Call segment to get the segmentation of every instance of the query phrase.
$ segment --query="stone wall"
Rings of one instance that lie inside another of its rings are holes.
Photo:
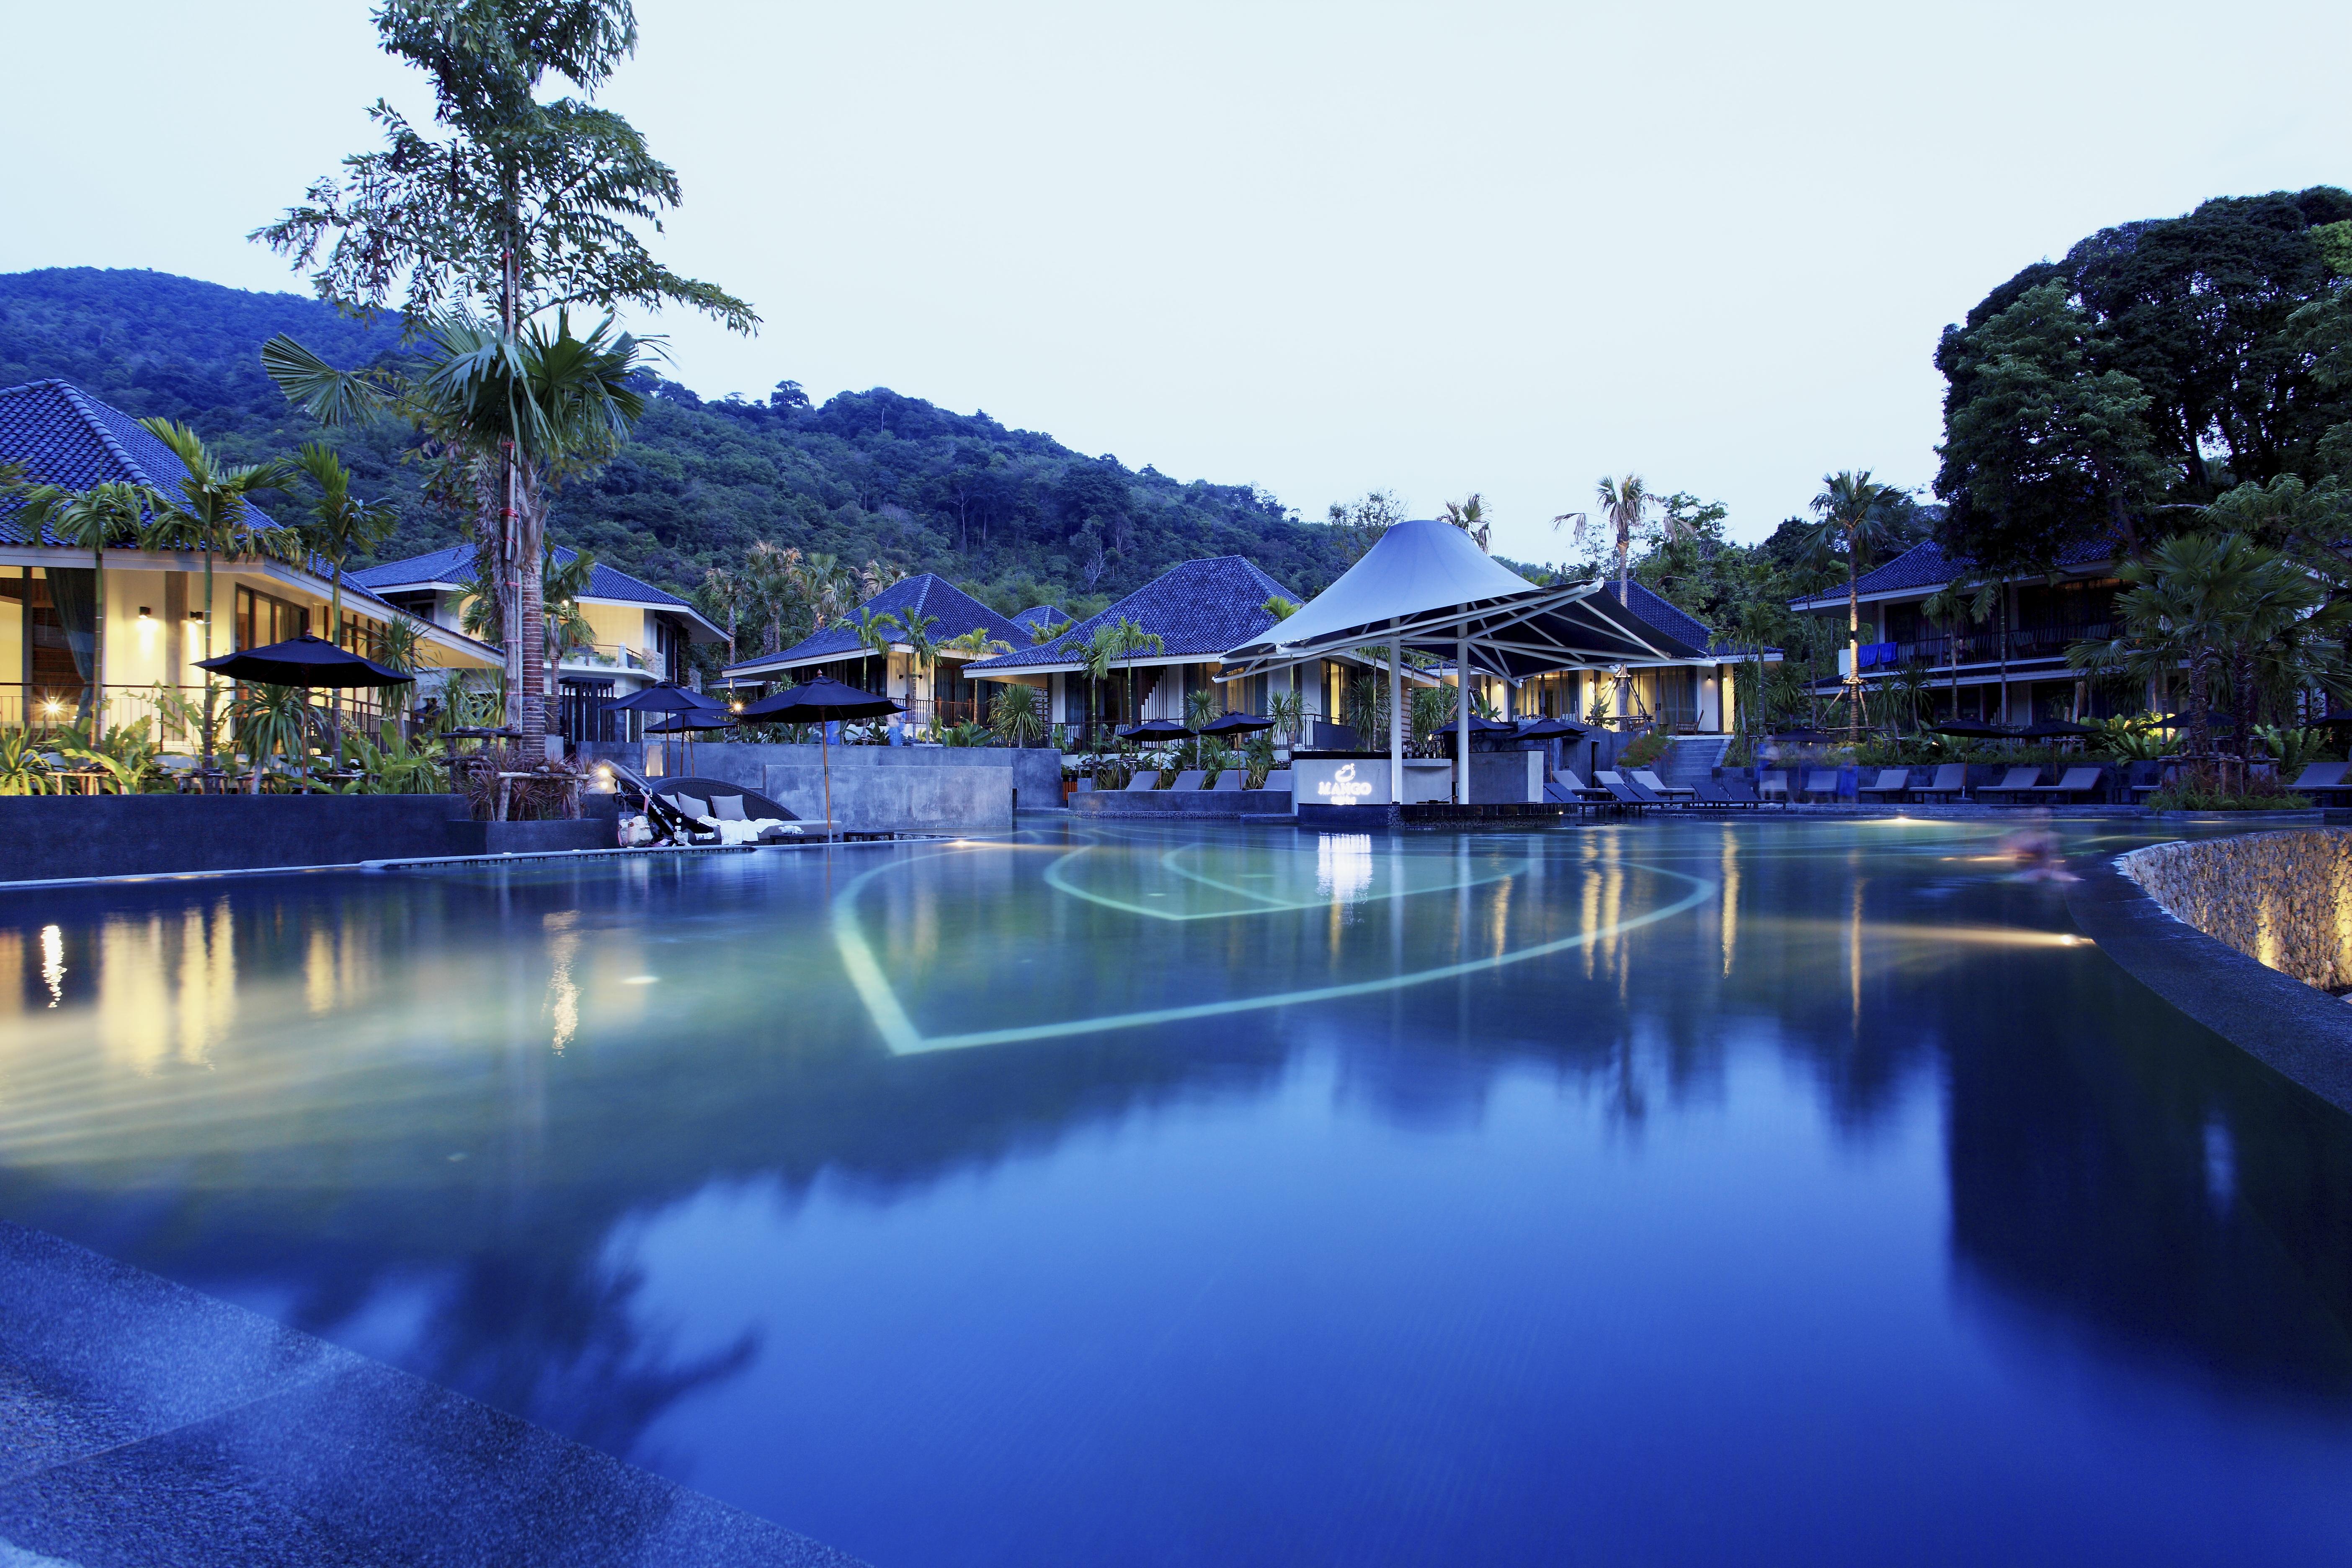
[[[1015,805],[1061,806],[1061,753],[1049,748],[800,745],[698,741],[691,753],[691,773],[732,783],[767,795],[807,819],[824,816],[824,776],[829,764],[835,819],[851,831],[977,832],[1010,830]],[[659,775],[662,749],[657,742],[644,743],[587,742],[577,748],[586,761],[618,760],[652,778]],[[673,743],[669,758],[681,776],[689,771],[685,748]]]
[[[2251,834],[2155,846],[2128,853],[2116,862],[2126,874],[2176,918],[2259,962],[2324,990],[2352,987],[2352,831],[2313,829]]]

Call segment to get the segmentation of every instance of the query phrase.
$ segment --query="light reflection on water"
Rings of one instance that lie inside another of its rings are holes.
[[[1485,835],[1032,833],[1017,843],[61,893],[0,922],[0,1211],[242,1301],[656,1468],[883,1563],[2326,1561],[2352,1540],[2352,1140],[2344,1121],[2235,1055],[2075,941],[2054,890],[2000,880],[1986,833],[1952,824],[1745,823]]]

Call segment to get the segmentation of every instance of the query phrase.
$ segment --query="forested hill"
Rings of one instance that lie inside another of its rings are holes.
[[[704,400],[675,383],[656,381],[656,398],[630,444],[600,477],[562,491],[551,519],[554,537],[670,588],[690,589],[708,564],[733,564],[754,540],[940,572],[979,590],[1001,608],[1125,593],[1182,559],[1242,553],[1304,596],[1342,569],[1337,541],[1252,487],[1188,482],[1071,451],[1043,434],[1008,428],[984,414],[958,415],[886,389],[841,394],[814,407],[787,381],[764,404]],[[251,293],[156,272],[76,268],[0,275],[0,386],[51,376],[69,380],[129,414],[183,419],[241,460],[292,451],[319,430],[286,404],[258,368],[257,348],[270,334],[286,331],[335,363],[354,367],[396,349],[396,328],[368,329],[300,295]],[[403,521],[385,559],[439,546],[460,538],[460,520],[424,502],[403,431],[378,429],[337,440],[365,489],[396,498]]]

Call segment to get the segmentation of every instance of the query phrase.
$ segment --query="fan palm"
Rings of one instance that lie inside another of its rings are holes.
[[[1967,625],[1982,623],[1992,615],[2004,589],[1999,576],[1981,576],[1960,572],[1922,603],[1921,613],[1946,627],[1948,645],[1952,715],[1958,716],[1957,672],[1962,635]],[[2004,706],[2006,647],[2002,648]]]
[[[509,711],[520,722],[526,753],[535,754],[546,727],[543,584],[539,574],[517,566],[543,558],[548,494],[567,477],[595,466],[614,452],[646,406],[643,394],[632,383],[654,342],[617,330],[609,316],[583,336],[573,333],[568,311],[559,310],[554,325],[530,321],[510,333],[462,314],[432,318],[423,327],[426,363],[415,374],[340,372],[282,333],[262,345],[262,366],[289,399],[329,426],[387,415],[409,419],[443,452],[477,468],[486,458],[511,463],[517,478],[503,522],[500,559],[513,586],[511,604],[501,594]]]
[[[1572,538],[1580,545],[1591,530],[1601,526],[1612,540],[1619,581],[1619,600],[1625,603],[1632,545],[1652,500],[1641,477],[1629,474],[1618,479],[1603,475],[1596,483],[1596,498],[1602,521],[1597,526],[1587,512],[1563,513],[1553,520],[1555,528],[1565,522],[1572,525]]]
[[[1488,549],[1492,521],[1484,510],[1482,496],[1475,491],[1462,502],[1447,501],[1444,503],[1447,521],[1471,537],[1483,552]]]
[[[919,674],[929,671],[935,663],[939,646],[929,635],[940,617],[910,609],[900,619],[902,630],[899,639],[908,647],[910,654],[907,691],[908,711],[913,712],[917,707],[917,683]]]

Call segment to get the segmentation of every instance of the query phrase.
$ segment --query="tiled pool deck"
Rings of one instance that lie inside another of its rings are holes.
[[[413,1376],[41,1233],[0,1221],[0,1564],[56,1560],[87,1568],[260,1568],[359,1564],[856,1568],[856,1559]]]

